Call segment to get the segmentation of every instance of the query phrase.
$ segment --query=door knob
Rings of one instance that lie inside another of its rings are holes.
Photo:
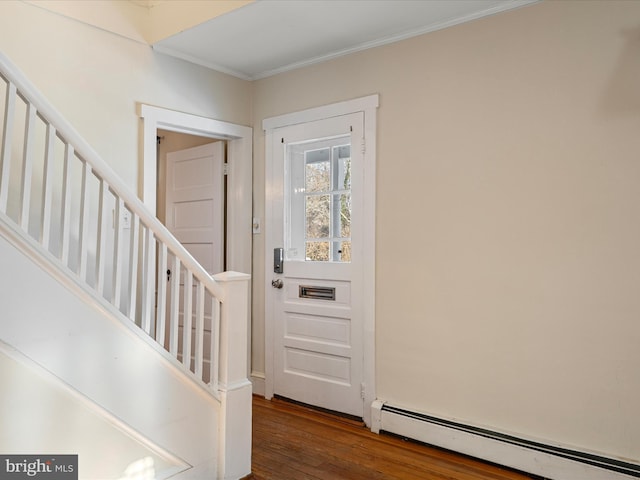
[[[283,286],[283,281],[280,279],[275,279],[274,281],[273,279],[271,283],[273,288],[281,289]]]

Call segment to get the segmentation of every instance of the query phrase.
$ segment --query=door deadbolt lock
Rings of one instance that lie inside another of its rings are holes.
[[[283,273],[284,252],[283,248],[274,248],[274,252],[273,267],[274,273]]]
[[[283,287],[283,281],[280,279],[273,279],[271,283],[272,287],[279,289],[282,289]]]

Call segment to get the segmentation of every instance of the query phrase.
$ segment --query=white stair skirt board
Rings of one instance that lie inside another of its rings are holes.
[[[640,477],[640,465],[628,463],[566,448],[548,445],[453,422],[390,406],[378,400],[372,403],[372,431],[376,433],[384,431],[450,450],[553,480],[627,480]]]
[[[37,364],[4,343],[0,341],[0,383],[3,387],[3,394],[0,398],[0,451],[4,454],[77,454],[79,461],[79,478],[93,478],[126,480],[141,479],[165,479],[189,468],[188,464],[148,442],[112,416],[73,390]]]
[[[36,265],[37,257],[30,258],[3,236],[0,221],[0,301],[2,305],[0,340],[48,371],[71,389],[120,421],[151,445],[157,445],[190,467],[171,478],[216,478],[218,467],[218,430],[220,423],[220,402],[178,371],[171,361],[162,356],[153,342],[141,341],[141,334],[111,313],[106,305],[94,301],[71,281],[65,281],[63,273],[43,261]],[[34,413],[25,407],[25,414]],[[105,456],[109,450],[100,449]]]

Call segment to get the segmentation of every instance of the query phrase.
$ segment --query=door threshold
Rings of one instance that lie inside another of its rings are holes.
[[[301,402],[279,395],[275,394],[272,399],[272,401],[279,401],[308,410],[312,410],[313,412],[323,414],[335,418],[337,417],[349,421],[349,423],[366,426],[362,417],[328,409]]]

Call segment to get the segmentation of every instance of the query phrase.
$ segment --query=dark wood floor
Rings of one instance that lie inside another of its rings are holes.
[[[389,435],[377,435],[370,432],[361,422],[318,411],[278,399],[270,401],[254,395],[253,404],[253,441],[252,480],[364,480],[389,479],[416,480],[420,479],[447,480],[529,480],[533,477],[439,449],[430,447]]]

